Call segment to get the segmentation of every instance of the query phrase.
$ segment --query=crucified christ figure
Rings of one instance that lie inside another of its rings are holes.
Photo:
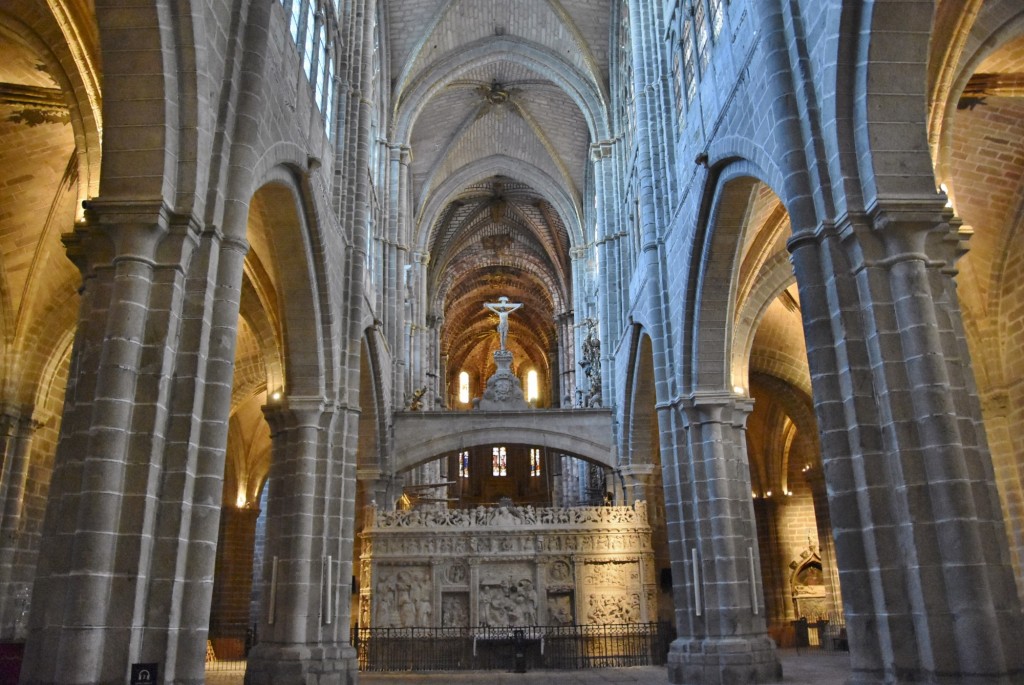
[[[505,351],[508,329],[508,315],[523,306],[522,303],[510,303],[508,297],[504,296],[500,296],[497,303],[484,303],[484,307],[498,315],[499,319],[497,330],[499,335],[500,345],[500,351]]]

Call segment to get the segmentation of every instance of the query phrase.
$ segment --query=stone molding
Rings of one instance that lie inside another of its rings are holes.
[[[566,527],[591,529],[611,526],[617,528],[625,526],[644,528],[648,526],[647,503],[639,500],[631,507],[606,506],[565,508],[559,507],[478,507],[474,509],[459,509],[378,511],[375,507],[368,507],[365,531],[371,532],[375,529],[447,528],[463,530],[481,528],[506,528],[513,526],[517,530],[532,528]]]

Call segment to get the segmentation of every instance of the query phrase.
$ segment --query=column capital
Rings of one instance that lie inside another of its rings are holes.
[[[753,408],[753,399],[748,397],[739,397],[726,390],[718,391],[697,391],[682,399],[679,404],[686,421],[687,425],[699,425],[709,423],[727,423],[737,428],[743,428],[747,419]]]
[[[955,273],[954,263],[967,252],[967,243],[973,232],[969,227],[963,227],[961,221],[938,199],[921,199],[889,200],[884,203],[877,203],[865,211],[851,211],[837,217],[835,224],[824,224],[812,232],[805,231],[791,239],[791,252],[800,240],[812,234],[817,239],[830,235],[838,235],[852,257],[855,271],[876,267],[888,268],[897,263],[915,261]]]
[[[412,160],[412,150],[410,146],[400,143],[392,143],[384,140],[380,140],[388,147],[391,161],[397,161],[404,166],[408,166]]]
[[[598,141],[591,144],[590,148],[591,158],[595,163],[611,157],[616,143],[621,139],[618,138],[613,139]]]
[[[198,243],[203,226],[196,216],[176,212],[161,199],[141,200],[106,199],[101,197],[83,201],[84,219],[74,225],[73,229],[61,237],[69,257],[84,274],[96,268],[109,267],[118,261],[135,260],[156,266],[165,265],[181,267],[184,259]]]
[[[625,477],[647,477],[654,473],[658,468],[655,464],[631,463],[619,467],[618,471]]]
[[[276,401],[270,402],[262,407],[263,412],[270,427],[272,434],[300,427],[309,427],[318,429],[326,429],[337,408],[323,398],[317,397],[288,396]]]

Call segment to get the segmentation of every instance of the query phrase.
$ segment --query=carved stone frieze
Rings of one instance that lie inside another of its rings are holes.
[[[538,527],[547,528],[564,526],[573,527],[648,527],[646,502],[638,501],[631,507],[552,507],[536,508],[531,506],[515,507],[478,507],[474,509],[455,509],[376,511],[367,516],[367,527],[377,529],[408,528],[453,528],[462,529],[479,528]]]
[[[360,568],[360,625],[372,627],[417,627],[458,625],[501,626],[647,621],[654,617],[654,563],[645,503],[639,502],[631,507],[540,508],[528,507],[480,507],[470,510],[416,510],[393,512],[368,512]]]

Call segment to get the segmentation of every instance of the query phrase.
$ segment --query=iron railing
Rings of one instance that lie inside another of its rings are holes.
[[[664,665],[675,630],[670,623],[630,624],[566,626],[527,626],[515,628],[393,628],[361,629],[353,632],[353,643],[357,649],[360,671],[417,671],[556,669],[572,669]]]
[[[845,620],[841,613],[830,613],[828,619],[823,619],[810,623],[805,617],[791,622],[794,628],[795,647],[799,649],[805,647],[833,652],[849,651]]]

